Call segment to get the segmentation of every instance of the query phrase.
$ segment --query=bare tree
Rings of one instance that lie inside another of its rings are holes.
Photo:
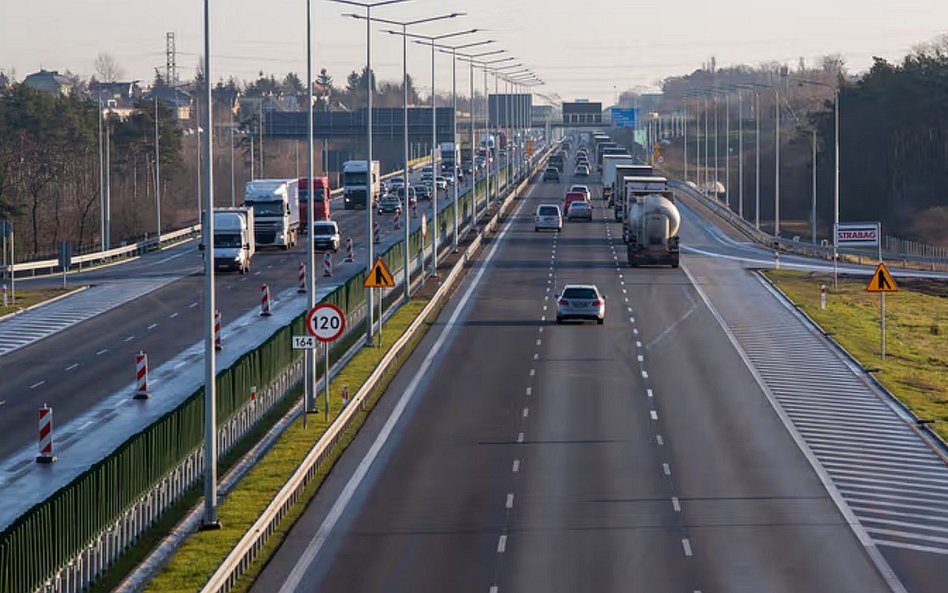
[[[94,69],[100,81],[105,82],[115,82],[124,76],[124,72],[111,54],[103,52],[98,54],[94,63]]]

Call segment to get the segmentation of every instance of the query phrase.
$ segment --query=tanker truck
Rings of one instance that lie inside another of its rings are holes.
[[[623,236],[627,244],[627,253],[629,265],[633,267],[640,265],[657,264],[679,267],[679,240],[680,214],[674,203],[674,193],[665,189],[651,189],[646,186],[658,186],[658,182],[646,183],[643,179],[656,180],[658,178],[645,178],[639,180],[633,179],[627,180],[626,189],[626,213],[623,223]]]

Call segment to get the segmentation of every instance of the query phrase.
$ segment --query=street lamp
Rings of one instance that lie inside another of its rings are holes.
[[[358,2],[354,0],[329,0],[333,2],[364,8],[366,12],[366,78],[367,100],[367,167],[366,178],[367,184],[366,207],[366,274],[370,270],[374,263],[373,224],[373,200],[372,189],[373,185],[372,148],[372,96],[373,92],[371,62],[371,8],[403,3],[410,0],[385,0],[369,3]],[[373,313],[374,296],[371,288],[365,288],[366,310],[366,328],[365,343],[369,346],[373,345],[374,322]],[[380,315],[379,322],[380,331],[382,320]]]
[[[839,189],[840,154],[840,123],[839,108],[840,90],[838,85],[832,85],[820,82],[801,79],[790,79],[800,84],[808,84],[830,88],[834,90],[834,159],[835,163],[834,172],[834,209],[833,242],[834,282],[834,290],[838,290],[838,249],[837,230],[839,223],[839,200],[840,196]],[[814,242],[815,240],[815,208],[814,206]]]
[[[404,206],[403,210],[405,214],[403,259],[404,295],[405,303],[409,300],[411,295],[410,244],[410,224],[408,214],[410,208],[409,157],[408,98],[407,51],[408,27],[421,24],[463,16],[466,13],[453,13],[438,16],[406,21],[364,17],[352,14],[348,15],[354,18],[400,26],[401,32],[388,30],[387,33],[401,35],[403,43],[403,152]]]
[[[485,136],[487,131],[488,110],[487,69],[489,65],[514,60],[512,56],[489,61],[484,61],[479,58],[505,53],[505,50],[494,50],[475,54],[456,54],[462,56],[462,61],[469,61],[470,71],[471,112],[470,125],[470,136],[472,172],[472,216],[475,221],[478,217],[476,186],[477,180],[477,173],[474,164],[476,145],[474,121],[474,70],[475,64],[482,68],[484,72],[484,91],[485,103],[484,126]],[[490,195],[489,182],[489,159],[485,159],[485,208]]]

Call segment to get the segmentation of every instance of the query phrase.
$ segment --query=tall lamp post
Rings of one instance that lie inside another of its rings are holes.
[[[402,27],[400,31],[387,30],[388,33],[402,36],[403,54],[403,157],[404,201],[403,212],[408,213],[410,208],[409,160],[410,162],[409,147],[408,98],[407,51],[408,27],[462,16],[466,13],[453,13],[443,15],[405,21],[366,17],[354,14],[345,15],[358,19],[363,19]],[[411,275],[410,264],[411,260],[410,247],[410,222],[406,215],[406,223],[404,227],[403,265],[404,293],[404,298],[406,302],[410,299],[411,291]]]
[[[366,274],[370,270],[374,263],[373,224],[372,190],[373,184],[373,171],[372,164],[373,158],[372,141],[373,137],[372,124],[372,97],[374,88],[371,66],[371,12],[373,8],[403,3],[410,0],[385,0],[369,3],[358,2],[354,0],[329,0],[337,3],[360,7],[366,10],[366,58],[367,124],[366,128],[367,140],[367,172],[366,221]],[[365,344],[369,346],[373,345],[374,325],[374,296],[371,288],[365,288],[366,316]],[[380,317],[379,322],[381,328],[382,321]]]
[[[791,79],[800,84],[807,84],[831,88],[834,93],[834,207],[833,240],[834,284],[834,290],[838,290],[838,251],[837,228],[839,224],[839,202],[840,194],[839,190],[840,154],[840,113],[839,109],[840,95],[839,86],[820,82],[802,79]],[[814,231],[814,242],[815,240],[815,229]]]

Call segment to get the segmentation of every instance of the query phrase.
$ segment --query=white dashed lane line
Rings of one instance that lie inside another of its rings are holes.
[[[147,330],[151,330],[155,328],[158,324],[157,323],[153,323],[147,327]]]
[[[512,470],[513,473],[518,473],[520,469],[521,464],[519,459],[517,459],[513,461]]]
[[[506,551],[507,536],[502,534],[499,538],[497,548],[497,553],[502,553]]]
[[[673,508],[675,512],[681,512],[681,507],[680,502],[678,497],[672,497],[671,499]]]
[[[41,386],[47,382],[44,380],[42,380],[30,386],[30,389],[34,389]]]
[[[122,341],[126,343],[134,339],[136,337],[133,335],[131,336],[129,336]]]
[[[64,369],[64,370],[68,372],[78,367],[79,365],[79,363],[75,363]]]

